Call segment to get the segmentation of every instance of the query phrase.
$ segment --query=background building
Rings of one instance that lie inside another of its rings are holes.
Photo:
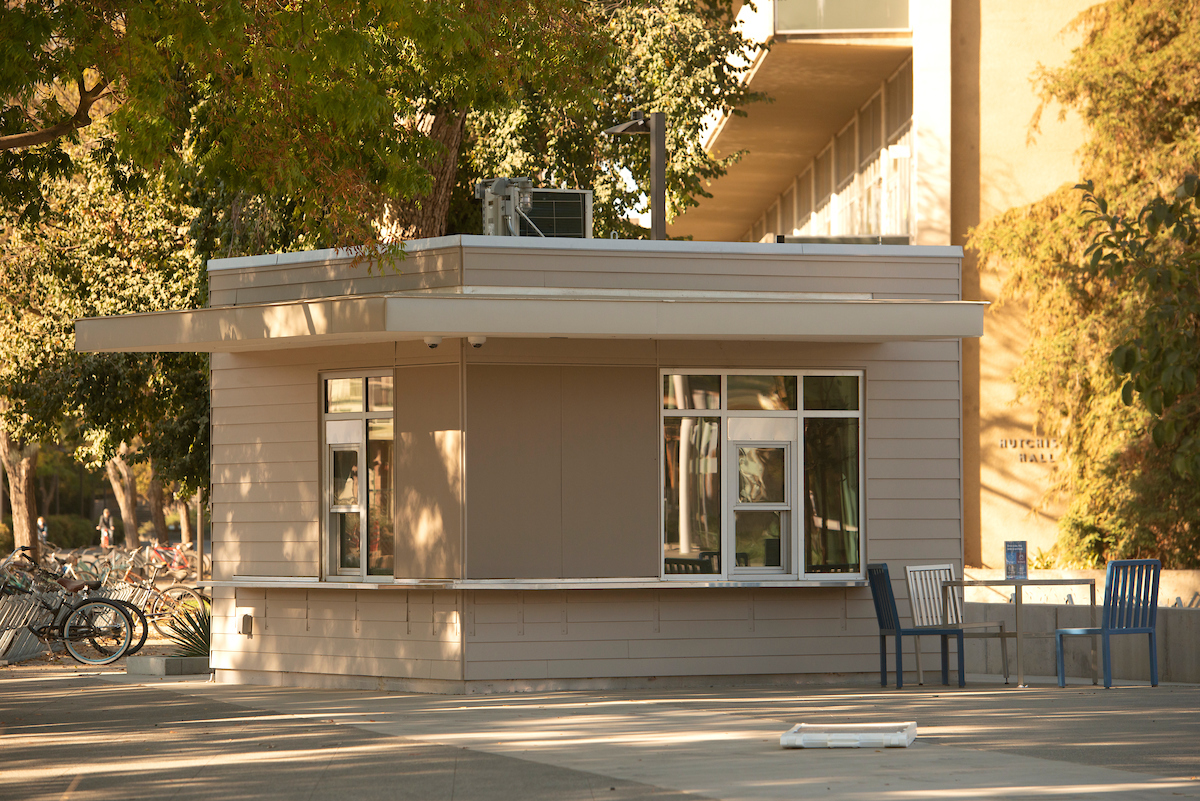
[[[878,0],[828,4],[819,0],[765,0],[738,12],[749,36],[772,45],[756,54],[749,85],[775,101],[746,108],[747,116],[717,120],[705,146],[717,154],[746,153],[709,191],[714,195],[670,224],[669,234],[704,240],[772,241],[776,235],[811,237],[906,236],[912,244],[963,245],[972,227],[994,215],[1035,200],[1079,176],[1074,155],[1086,135],[1078,118],[1048,107],[1036,135],[1029,127],[1040,103],[1034,82],[1039,64],[1050,67],[1064,63],[1080,37],[1070,30],[1071,21],[1092,3],[1080,0],[1037,3],[1026,0]],[[977,566],[1001,566],[1005,539],[1027,539],[1031,556],[1054,545],[1059,506],[1042,503],[1058,448],[1036,430],[1034,410],[1015,403],[1009,376],[1018,364],[1026,341],[1025,311],[1019,303],[1005,303],[989,310],[983,340],[964,342],[963,393],[965,563]],[[1004,276],[982,273],[970,250],[963,259],[963,297],[995,301]]]

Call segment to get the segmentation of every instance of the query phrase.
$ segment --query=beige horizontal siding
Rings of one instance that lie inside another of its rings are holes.
[[[246,464],[213,464],[212,469],[212,480],[214,484],[241,484],[249,481],[258,484],[278,482],[316,481],[318,472],[316,458],[311,458],[303,461],[283,462],[258,462]]]
[[[239,539],[244,542],[302,542],[308,540],[316,541],[319,528],[317,521],[313,520],[281,525],[277,522],[246,522],[214,523],[214,536],[219,533],[222,541],[230,540],[235,531]]]
[[[455,680],[462,679],[459,594],[422,591],[372,591],[265,589],[238,588],[235,593],[221,593],[214,604],[212,664],[219,669]],[[251,614],[254,619],[253,636],[237,635],[237,614]]]
[[[513,680],[547,678],[596,678],[653,675],[695,675],[815,672],[860,672],[870,670],[872,654],[877,661],[877,628],[868,592],[863,589],[689,589],[646,591],[587,590],[552,592],[467,592],[466,675],[470,680]]]
[[[283,403],[253,406],[230,406],[214,407],[212,411],[212,421],[214,428],[227,425],[235,425],[273,423],[305,423],[315,426],[319,416],[317,403],[303,402],[301,403]]]
[[[866,461],[866,473],[868,481],[890,478],[906,478],[916,476],[931,478],[949,478],[960,479],[961,473],[959,458],[924,459],[920,458],[873,458],[869,455]]]
[[[941,479],[926,478],[916,479],[909,478],[883,479],[876,478],[868,483],[868,497],[872,499],[891,499],[904,500],[913,498],[932,499],[947,499],[958,500],[961,496],[961,483],[957,478]]]
[[[267,502],[280,503],[307,502],[314,503],[319,501],[319,488],[316,481],[295,481],[268,483],[243,481],[213,484],[212,496],[214,501],[223,503],[252,502]]]
[[[306,263],[214,270],[209,273],[210,306],[268,302],[455,286],[459,283],[459,258],[457,248],[412,254],[392,265],[370,265],[365,262],[354,267],[351,261],[341,260],[315,264]]]

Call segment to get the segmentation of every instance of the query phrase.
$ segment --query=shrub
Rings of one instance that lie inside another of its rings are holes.
[[[203,603],[199,609],[189,609],[178,612],[172,616],[170,627],[167,632],[167,637],[178,647],[173,655],[189,657],[202,656],[206,657],[210,655],[212,614],[210,607]]]

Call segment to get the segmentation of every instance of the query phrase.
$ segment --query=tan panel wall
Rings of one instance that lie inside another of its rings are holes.
[[[467,576],[473,578],[554,577],[562,576],[562,380],[560,367],[469,365],[467,371]]]
[[[562,575],[566,577],[628,576],[658,576],[658,419],[657,370],[652,367],[563,367],[562,372]]]
[[[396,435],[397,525],[395,575],[401,578],[462,578],[462,510],[463,496],[460,368],[458,364],[402,367],[397,370],[396,393]]]
[[[214,602],[212,666],[219,670],[252,671],[261,674],[332,674],[344,677],[381,677],[449,681],[462,680],[460,593],[410,590],[351,591],[343,590],[218,588]],[[239,617],[252,615],[252,635],[237,634]]]
[[[388,367],[394,363],[396,347],[390,343],[384,344],[251,353],[217,353],[212,355],[212,471],[214,579],[228,579],[234,575],[315,576],[320,575],[319,474],[318,443],[320,411],[320,370]]]
[[[667,589],[659,590],[479,591],[465,592],[465,678],[470,681],[503,683],[548,679],[576,679],[669,676],[866,673],[878,670],[878,630],[868,589],[861,588],[731,589]]]

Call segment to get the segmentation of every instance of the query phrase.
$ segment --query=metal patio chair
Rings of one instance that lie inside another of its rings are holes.
[[[950,588],[947,620],[943,620],[942,582],[955,580],[954,566],[950,564],[910,566],[905,568],[914,625],[916,629],[947,626],[963,628],[965,638],[999,638],[1005,684],[1009,683],[1007,639],[1016,635],[1007,633],[1004,621],[963,622],[962,601],[959,588]],[[921,658],[920,636],[915,636],[915,645],[918,683],[923,686],[923,670]],[[970,631],[968,630],[998,627],[998,631]]]
[[[958,653],[958,683],[960,687],[965,686],[965,672],[963,642],[964,633],[962,628],[946,626],[920,629],[901,627],[887,565],[883,563],[868,564],[867,572],[880,631],[880,652],[881,686],[887,686],[886,640],[887,636],[894,636],[896,656],[896,688],[901,689],[903,685],[903,671],[902,636],[937,635],[941,636],[942,684],[949,685],[949,665],[948,642],[950,637],[956,638]]]
[[[1058,685],[1065,688],[1065,666],[1063,650],[1063,635],[1101,635],[1104,683],[1105,688],[1111,688],[1112,679],[1110,637],[1119,634],[1148,634],[1151,686],[1158,686],[1158,672],[1156,642],[1156,616],[1161,564],[1158,559],[1143,560],[1122,560],[1110,561],[1107,566],[1102,622],[1100,628],[1062,628],[1055,631]]]

